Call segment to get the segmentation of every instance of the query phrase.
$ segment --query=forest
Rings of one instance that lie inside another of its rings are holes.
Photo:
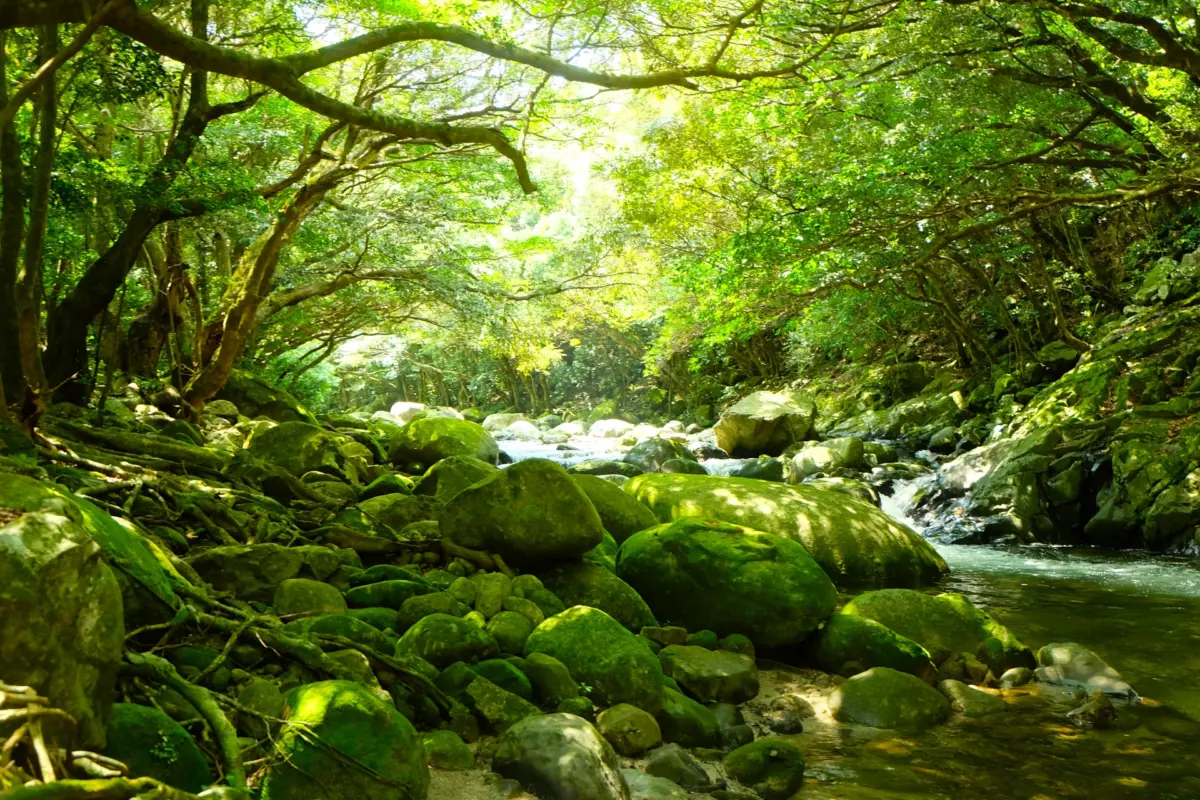
[[[0,800],[792,800],[1200,797],[1194,750],[1200,722],[1200,7],[1184,0],[0,0]]]

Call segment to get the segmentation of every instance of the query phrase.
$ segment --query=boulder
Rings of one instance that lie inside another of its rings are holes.
[[[426,405],[422,403],[401,401],[396,403],[391,406],[388,413],[401,425],[409,423],[420,414],[426,411]]]
[[[803,755],[797,746],[784,739],[766,738],[739,747],[726,755],[721,762],[727,775],[753,791],[764,800],[789,800],[802,785],[805,768]]]
[[[695,460],[689,459],[672,458],[664,462],[661,466],[660,471],[664,473],[677,474],[705,475],[709,474],[708,470],[702,465]]]
[[[76,719],[76,745],[102,748],[125,636],[121,590],[79,507],[30,478],[0,473],[0,679],[9,684],[28,685]],[[71,733],[48,720],[46,725],[53,738]]]
[[[422,734],[422,741],[428,765],[432,768],[451,771],[465,771],[475,768],[474,755],[469,747],[458,734],[451,730],[439,730]]]
[[[526,642],[535,628],[534,623],[525,615],[510,611],[501,611],[487,622],[486,631],[496,642],[501,652],[513,655],[519,655],[524,652]]]
[[[471,610],[467,605],[461,602],[448,592],[434,592],[434,593],[419,595],[408,598],[401,606],[397,615],[394,630],[398,633],[402,633],[414,625],[422,618],[437,613],[458,617],[463,617]]]
[[[621,756],[636,757],[662,742],[662,735],[654,716],[643,710],[629,704],[618,704],[598,714],[596,728]]]
[[[513,662],[503,658],[493,658],[474,664],[470,668],[474,673],[491,681],[501,688],[528,701],[532,701],[534,697],[531,681]]]
[[[712,783],[703,767],[680,744],[670,743],[655,749],[649,753],[645,770],[647,774],[669,780],[689,790],[702,791],[710,788]]]
[[[989,665],[997,674],[1009,668],[1019,666],[1034,667],[1033,653],[1002,625],[958,594],[930,595],[907,589],[888,589],[861,594],[850,601],[839,613],[872,619],[929,651],[941,649],[956,653],[974,654],[982,648],[986,651],[997,646],[999,651],[995,656],[989,656]]]
[[[838,598],[833,584],[801,544],[786,537],[701,518],[685,518],[637,533],[622,544],[617,563],[617,574],[637,591],[659,618],[690,630],[709,629],[722,636],[738,633],[748,636],[758,647],[777,647],[797,643],[832,614]]]
[[[581,556],[599,544],[604,534],[600,519],[588,498],[562,467],[548,460],[530,459],[500,471],[459,493],[441,516],[441,529],[444,537],[463,547],[497,553],[510,565],[526,567],[556,560]]]
[[[939,682],[937,688],[950,702],[953,709],[960,712],[966,717],[973,718],[985,716],[1007,710],[1007,705],[1003,698],[984,691],[955,680],[944,680]]]
[[[582,605],[600,609],[632,631],[639,631],[646,626],[654,626],[658,624],[652,611],[640,595],[627,583],[608,570],[594,563],[564,563],[542,572],[542,578],[546,586],[569,606]]]
[[[341,592],[335,587],[327,583],[299,578],[282,581],[276,589],[272,604],[276,615],[281,617],[300,615],[335,615],[347,611],[347,604]]]
[[[292,635],[325,634],[340,636],[385,654],[392,650],[391,640],[375,627],[362,620],[344,613],[321,616],[307,617],[287,623],[284,627],[284,631]]]
[[[606,530],[600,542],[596,547],[584,554],[583,562],[594,564],[615,575],[616,571],[616,561],[619,550],[619,546],[616,541]]]
[[[850,614],[836,614],[830,618],[824,627],[805,642],[806,661],[824,672],[847,675],[879,666],[887,667],[911,674],[927,681],[932,680],[936,670],[929,653],[922,646],[867,617]]]
[[[491,464],[470,456],[452,456],[439,461],[429,468],[414,488],[414,494],[433,497],[442,502],[448,501],[468,487],[488,477],[498,469]]]
[[[498,413],[489,415],[482,421],[482,427],[490,433],[499,433],[505,430],[515,423],[520,422],[529,422],[528,417],[522,413]]]
[[[620,419],[599,419],[591,424],[587,435],[596,438],[622,438],[633,430],[635,426],[633,424]]]
[[[230,545],[211,548],[189,559],[188,563],[200,576],[216,590],[230,593],[245,601],[272,602],[277,586],[285,580],[298,577],[330,582],[342,571],[342,565],[334,551],[326,547],[318,546],[285,547],[277,544],[265,543],[250,545]]]
[[[609,481],[592,475],[576,474],[571,477],[592,503],[598,514],[605,529],[611,534],[618,544],[623,542],[635,533],[657,525],[658,521],[653,512],[623,489]]]
[[[602,459],[589,459],[573,464],[569,469],[569,473],[596,476],[613,476],[634,477],[643,473],[636,465],[621,461]]]
[[[756,479],[775,482],[784,482],[786,475],[784,460],[779,457],[761,457],[754,459],[737,462],[725,473],[725,477]]]
[[[356,508],[366,518],[368,525],[367,533],[391,539],[413,523],[436,519],[442,508],[440,501],[428,496],[393,493],[379,496],[360,502]],[[338,516],[341,518],[353,509],[348,509]]]
[[[608,743],[590,723],[576,715],[561,713],[527,719],[515,725],[502,735],[497,743],[492,766],[493,770],[503,776],[517,780],[521,785],[544,800],[629,800],[629,792],[620,771],[620,764],[616,754]]]
[[[664,673],[672,678],[691,696],[702,702],[715,702],[740,703],[749,701],[758,694],[759,686],[758,670],[754,660],[744,655],[727,651],[711,650],[697,646],[673,645],[663,649],[659,655]]]
[[[713,429],[718,447],[735,457],[752,457],[760,455],[778,455],[791,444],[801,441],[808,435],[816,415],[816,406],[812,401],[795,393],[779,393],[760,391],[747,396],[724,412]]]
[[[518,695],[508,691],[481,675],[477,675],[457,694],[489,731],[500,734],[523,720],[541,715],[541,711],[529,701]]]
[[[916,586],[935,582],[947,569],[944,561],[929,543],[873,506],[844,495],[803,486],[792,486],[755,480],[704,476],[652,474],[633,478],[624,488],[648,506],[663,523],[684,517],[705,517],[792,539],[803,545],[834,583],[840,586]]]
[[[216,399],[229,401],[236,406],[238,411],[248,417],[265,417],[281,423],[297,421],[315,425],[319,424],[316,417],[288,392],[247,371],[233,369],[223,388],[216,394]]]
[[[541,705],[555,707],[565,700],[579,696],[579,689],[568,669],[561,661],[543,653],[531,653],[525,659],[521,668],[529,679],[536,699]]]
[[[214,780],[211,765],[191,735],[177,722],[157,708],[125,703],[114,704],[108,723],[108,743],[103,754],[125,764],[131,777],[150,777],[184,792],[197,793],[207,788]]]
[[[542,432],[535,424],[527,420],[520,420],[510,425],[497,435],[499,439],[527,442],[542,442]]]
[[[662,691],[662,710],[658,713],[657,718],[664,741],[687,747],[714,747],[719,745],[721,740],[721,729],[718,720],[710,709],[672,688],[664,687]]]
[[[260,787],[263,800],[424,800],[428,793],[430,778],[422,741],[410,722],[389,703],[367,688],[349,681],[325,681],[302,686],[287,693],[283,727],[276,738],[272,761]]]
[[[881,505],[879,493],[874,487],[864,481],[842,477],[825,477],[809,479],[804,484],[812,488],[843,494],[879,508]]]
[[[495,439],[479,425],[459,419],[427,417],[415,420],[402,428],[392,436],[389,449],[389,460],[395,466],[403,468],[415,463],[430,465],[450,456],[469,456],[494,465],[499,461],[499,449]]]
[[[498,646],[485,630],[463,619],[444,614],[434,614],[423,618],[405,632],[396,645],[396,655],[410,654],[419,657],[441,669],[459,661],[471,663],[493,657],[498,654]]]
[[[665,778],[656,777],[631,769],[623,769],[622,773],[629,788],[631,800],[689,800],[688,792],[672,781]]]
[[[803,449],[793,457],[793,464],[797,473],[802,476],[810,476],[819,473],[827,473],[842,469],[857,469],[865,466],[863,442],[858,437],[840,437],[826,440]]]
[[[1041,682],[1083,689],[1090,691],[1099,690],[1107,694],[1130,699],[1136,698],[1137,694],[1118,672],[1091,651],[1076,643],[1051,643],[1040,649],[1037,654],[1038,667],[1035,671],[1036,678]]]
[[[658,660],[644,643],[609,615],[600,610],[584,606],[575,606],[562,613],[547,619],[533,631],[526,642],[524,652],[526,658],[534,653],[545,653],[562,662],[579,684],[590,686],[589,697],[604,706],[625,702],[656,714],[662,707],[661,689],[663,673]]]
[[[401,579],[378,582],[352,588],[345,593],[344,597],[348,605],[355,608],[389,608],[399,611],[409,599],[421,595],[434,593],[434,588],[423,582]]]
[[[662,438],[654,437],[645,440],[637,444],[626,453],[623,460],[627,463],[632,464],[645,473],[662,471],[663,465],[669,461],[679,459],[695,462],[697,460],[686,447],[681,443]]]
[[[829,700],[830,711],[839,722],[882,728],[907,729],[921,729],[943,722],[950,712],[950,703],[941,693],[915,676],[885,667],[876,667],[848,679],[834,690]]]

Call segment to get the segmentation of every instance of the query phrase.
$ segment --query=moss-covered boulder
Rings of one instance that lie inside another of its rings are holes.
[[[572,714],[560,713],[524,720],[510,729],[498,740],[492,767],[501,776],[513,779],[544,800],[630,800],[629,792],[620,771],[620,761],[611,746],[588,721]]]
[[[458,692],[458,696],[479,719],[488,730],[497,733],[501,733],[527,718],[539,716],[542,712],[528,700],[503,688],[485,677],[478,675]]]
[[[439,730],[422,734],[422,740],[428,764],[432,768],[451,771],[466,771],[474,768],[475,762],[474,755],[469,747],[458,734],[451,730]]]
[[[841,722],[882,728],[915,730],[942,723],[950,712],[950,703],[939,691],[915,676],[885,667],[877,667],[850,678],[834,690],[829,700],[829,707],[835,719]]]
[[[479,662],[469,667],[474,673],[489,680],[506,691],[516,695],[528,701],[533,701],[534,697],[532,684],[527,676],[510,660],[503,658],[495,658]]]
[[[752,393],[724,412],[713,430],[719,447],[734,457],[752,457],[764,454],[777,455],[794,442],[802,441],[811,429],[816,413],[816,406],[811,400],[795,393],[779,393],[763,391]]]
[[[626,702],[655,714],[662,708],[661,688],[663,675],[660,663],[647,646],[612,617],[600,610],[584,606],[574,606],[563,613],[547,619],[533,631],[526,642],[523,654],[545,653],[562,662],[579,684],[591,687],[587,694],[601,706]]]
[[[326,635],[339,636],[363,645],[386,655],[392,648],[389,638],[383,634],[381,630],[362,620],[346,614],[327,615],[303,618],[287,623],[284,627],[285,632],[296,635]]]
[[[840,469],[857,469],[865,466],[863,441],[856,437],[839,437],[808,446],[794,456],[793,463],[798,474],[804,476],[809,476],[818,473],[826,473]]]
[[[637,591],[662,621],[692,630],[709,629],[722,636],[744,633],[759,647],[776,647],[797,643],[832,614],[837,602],[836,588],[801,544],[791,539],[709,519],[685,518],[635,534],[622,545],[617,562],[617,574]]]
[[[336,587],[324,582],[301,578],[294,578],[282,581],[276,589],[272,604],[276,614],[281,617],[289,617],[299,615],[317,615],[340,614],[347,610],[347,604],[342,594]]]
[[[441,669],[459,661],[471,663],[493,657],[498,653],[497,644],[484,629],[466,620],[444,614],[433,614],[420,620],[405,632],[395,647],[397,656],[409,654],[419,657]]]
[[[125,703],[114,704],[108,723],[108,743],[103,754],[127,765],[131,777],[151,777],[184,792],[198,793],[208,787],[214,780],[211,765],[191,735],[174,720],[157,708]]]
[[[606,459],[589,459],[573,464],[568,471],[574,474],[597,476],[613,475],[617,476],[632,477],[642,474],[642,470],[634,465],[621,461]]]
[[[500,554],[508,564],[525,567],[581,556],[601,542],[603,531],[601,521],[589,499],[562,467],[548,460],[530,459],[500,471],[459,493],[441,516],[442,536],[461,546]]]
[[[624,488],[648,506],[663,523],[685,517],[709,518],[792,539],[800,543],[838,586],[917,586],[935,582],[947,569],[944,561],[928,542],[906,527],[892,520],[878,508],[844,495],[803,486],[792,486],[756,480],[705,476],[656,474],[635,477]]]
[[[1032,651],[1026,647],[1007,629],[960,594],[929,595],[912,590],[891,589],[864,593],[854,598],[838,613],[871,619],[931,651],[940,648],[951,652],[975,654],[982,649],[986,652],[994,648],[999,650],[999,655],[988,658],[996,663],[990,664],[997,675],[1011,667],[1035,667],[1036,663]]]
[[[663,471],[663,465],[669,461],[675,460],[696,461],[695,456],[689,451],[685,445],[679,442],[655,436],[637,443],[626,453],[623,459],[626,463],[632,464],[645,473]]]
[[[414,483],[410,478],[394,473],[386,473],[372,480],[360,493],[360,500],[366,500],[389,494],[410,494],[414,492]]]
[[[664,686],[662,690],[662,707],[657,717],[664,742],[679,744],[684,747],[717,747],[721,740],[721,727],[713,711],[677,690]]]
[[[619,546],[617,542],[608,532],[604,530],[600,543],[582,556],[584,562],[593,564],[615,575],[616,571],[616,561],[619,550]]]
[[[636,757],[662,742],[662,735],[655,717],[644,710],[628,704],[618,704],[600,713],[597,718],[596,728],[621,756]]]
[[[524,659],[521,668],[529,680],[533,690],[535,700],[542,706],[557,707],[562,701],[579,696],[579,687],[572,677],[569,670],[561,661],[544,653],[531,653]]]
[[[759,740],[739,747],[726,755],[722,762],[726,774],[751,789],[764,800],[788,800],[799,790],[803,782],[805,764],[802,752],[792,742],[782,739],[769,738]]]
[[[499,448],[493,437],[478,424],[459,419],[423,417],[412,421],[397,432],[390,440],[389,459],[394,466],[404,468],[414,463],[430,465],[450,456],[469,456],[492,465],[498,464]]]
[[[120,587],[82,510],[65,495],[30,478],[0,472],[0,679],[9,684],[30,685],[76,720],[77,728],[60,730],[51,718],[44,723],[55,742],[60,734],[76,733],[76,742],[91,747],[102,747],[125,635]]]
[[[424,748],[412,724],[391,705],[368,688],[349,681],[326,681],[301,686],[286,695],[285,722],[276,741],[272,762],[261,786],[262,800],[425,800],[430,781]]]
[[[397,536],[411,524],[436,519],[441,510],[441,505],[434,497],[399,494],[386,494],[361,502],[355,507],[367,518],[369,530],[365,532],[381,535],[393,534],[387,538]]]
[[[247,371],[234,369],[225,384],[215,398],[232,402],[241,413],[249,417],[266,417],[280,423],[297,421],[315,425],[319,424],[317,418],[300,403],[296,398],[286,391]]]
[[[390,580],[352,588],[345,593],[344,597],[349,606],[356,608],[366,608],[379,607],[399,610],[403,608],[405,602],[414,597],[433,593],[434,589],[426,583],[408,580]]]
[[[394,630],[398,633],[402,633],[423,618],[436,613],[446,614],[457,617],[464,617],[471,609],[448,592],[434,592],[427,594],[413,596],[404,601],[396,618],[396,626]]]
[[[594,506],[606,531],[610,533],[619,545],[635,533],[657,525],[658,521],[653,512],[638,500],[610,481],[591,475],[576,474],[572,476],[577,485],[582,489]]]
[[[659,625],[653,613],[641,596],[627,583],[605,568],[592,563],[576,563],[563,563],[542,572],[541,576],[546,586],[569,606],[581,605],[601,609],[632,631],[640,631],[642,627]]]
[[[447,501],[458,494],[463,490],[496,472],[497,468],[492,464],[471,456],[452,456],[438,461],[429,468],[418,482],[414,490],[415,494],[435,497],[439,501]]]
[[[510,611],[501,611],[487,621],[486,632],[497,644],[501,652],[513,655],[519,655],[524,652],[526,642],[536,626],[529,618],[519,613]]]
[[[272,543],[248,545],[229,545],[212,548],[188,559],[189,565],[216,590],[228,592],[245,601],[272,602],[277,585],[292,578],[308,578],[337,584],[338,577],[344,570],[336,552],[326,547],[316,546],[287,547]]]
[[[830,673],[849,675],[879,666],[889,667],[931,681],[936,674],[936,669],[926,648],[869,618],[852,614],[836,614],[829,619],[825,626],[804,643],[806,661],[821,670]]]
[[[672,678],[689,694],[701,702],[740,703],[750,701],[758,694],[759,688],[758,670],[754,660],[745,655],[721,650],[710,650],[700,646],[682,645],[673,645],[663,649],[659,655],[664,673]]]

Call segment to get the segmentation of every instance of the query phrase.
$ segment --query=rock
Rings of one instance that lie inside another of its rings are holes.
[[[399,423],[403,425],[409,423],[420,414],[426,411],[426,405],[422,403],[410,402],[405,402],[401,401],[392,405],[389,410],[390,415]]]
[[[1020,687],[1028,684],[1034,679],[1034,675],[1033,671],[1025,667],[1015,667],[1004,672],[999,679],[1000,687],[1007,689]]]
[[[785,478],[785,467],[783,459],[776,457],[761,457],[739,463],[727,472],[726,477],[754,479],[776,482],[783,482]]]
[[[308,617],[289,622],[284,627],[284,631],[292,635],[326,634],[340,636],[368,647],[386,655],[393,649],[392,641],[378,629],[364,621],[345,614]]]
[[[639,635],[646,638],[662,647],[687,644],[688,634],[686,628],[678,626],[646,626],[639,631]]]
[[[543,622],[546,616],[539,606],[531,600],[514,596],[510,596],[504,599],[504,610],[511,611],[526,617],[535,627]]]
[[[777,455],[794,442],[802,441],[810,430],[816,415],[816,406],[812,401],[796,393],[777,393],[761,391],[747,396],[724,412],[713,430],[719,447],[734,457],[754,457],[762,454]]]
[[[787,800],[802,786],[805,767],[803,755],[795,745],[783,739],[766,738],[744,745],[727,754],[721,762],[727,775],[752,790],[764,800]]]
[[[255,678],[238,691],[237,701],[240,706],[270,717],[281,718],[286,704],[284,695],[274,682],[260,678]],[[238,714],[239,731],[256,739],[264,739],[276,730],[277,725],[250,714]]]
[[[205,406],[204,413],[233,422],[237,421],[239,417],[239,410],[234,403],[224,399],[215,399],[208,402]]]
[[[709,788],[712,782],[703,767],[685,750],[679,744],[671,743],[650,751],[645,769],[646,774],[669,780],[688,790],[703,790]]]
[[[946,426],[933,433],[928,442],[928,449],[934,453],[947,454],[954,452],[958,441],[955,426]]]
[[[662,708],[661,687],[662,670],[658,660],[643,643],[617,621],[602,611],[584,606],[575,606],[560,614],[549,618],[534,630],[525,644],[524,653],[527,658],[534,653],[545,653],[561,661],[579,684],[590,686],[592,699],[605,706],[626,702],[655,714]]]
[[[592,423],[588,431],[588,435],[595,438],[621,438],[633,430],[635,426],[631,423],[618,419],[601,419]]]
[[[600,519],[587,496],[560,466],[548,460],[530,459],[500,471],[458,494],[441,517],[441,529],[444,537],[463,547],[497,553],[511,566],[531,566],[555,560],[581,556],[601,542],[603,529]]]
[[[533,691],[531,682],[521,670],[510,661],[500,658],[496,658],[477,663],[470,668],[476,674],[487,679],[506,691],[529,701],[533,701]]]
[[[464,420],[441,418],[422,418],[413,421],[392,436],[389,448],[389,461],[400,469],[415,463],[430,465],[450,456],[468,456],[493,465],[497,464],[499,459],[499,448],[494,438],[479,425]]]
[[[316,546],[286,547],[271,543],[249,545],[230,545],[211,548],[198,555],[188,559],[188,564],[209,584],[218,591],[228,592],[245,601],[272,602],[277,585],[292,578],[307,578],[329,582],[343,569],[335,552],[326,547]]]
[[[566,563],[542,572],[542,577],[547,587],[569,606],[581,605],[600,609],[632,631],[639,631],[645,626],[657,626],[657,620],[645,601],[631,586],[608,570],[591,563]]]
[[[523,615],[512,611],[501,611],[492,618],[487,624],[487,632],[496,642],[501,652],[516,655],[522,654],[525,650],[526,641],[535,629],[533,622]]]
[[[350,585],[355,587],[393,580],[405,580],[427,585],[433,588],[432,584],[420,574],[419,570],[409,567],[390,564],[377,564],[369,568],[353,574],[350,578]]]
[[[486,726],[488,730],[497,733],[502,733],[525,719],[540,716],[542,712],[529,701],[513,693],[507,691],[491,681],[481,676],[477,676],[460,692],[460,696],[467,706]]]
[[[842,437],[823,441],[805,448],[794,456],[793,463],[796,470],[801,476],[809,476],[841,469],[855,469],[865,466],[863,443],[858,437]]]
[[[478,584],[466,577],[459,577],[454,580],[445,591],[460,602],[473,608],[478,596]]]
[[[874,487],[864,481],[841,477],[812,478],[804,483],[807,486],[825,491],[837,492],[870,504],[880,508],[880,496]]]
[[[348,681],[325,681],[302,686],[288,693],[284,725],[275,743],[272,763],[261,785],[262,800],[394,800],[399,797],[426,798],[430,779],[421,740],[409,721],[375,692]],[[314,780],[319,781],[320,794],[316,794]]]
[[[620,461],[600,459],[591,459],[576,463],[570,467],[569,472],[575,474],[597,476],[614,475],[628,477],[634,477],[643,473],[637,466]]]
[[[515,423],[520,422],[529,422],[528,417],[522,413],[498,413],[489,415],[482,421],[482,427],[490,433],[498,433],[505,430]]]
[[[453,771],[465,771],[475,768],[475,758],[470,748],[457,733],[450,730],[439,730],[422,734],[422,743],[426,756],[427,763],[431,768]]]
[[[498,470],[494,465],[471,456],[452,456],[439,460],[428,469],[413,490],[415,494],[433,497],[445,503],[468,487],[488,477]]]
[[[803,721],[815,717],[815,712],[810,703],[802,698],[794,695],[781,694],[773,698],[760,711],[761,717],[771,730],[776,733],[788,735],[802,733],[804,729]]]
[[[721,740],[721,729],[718,721],[712,711],[694,700],[671,688],[664,687],[662,691],[662,709],[656,717],[664,741],[688,747],[714,747],[719,745]]]
[[[344,467],[345,457],[340,449],[344,441],[314,425],[301,422],[286,422],[275,426],[257,431],[251,435],[246,449],[248,453],[264,462],[298,477],[314,470],[345,479]]]
[[[349,606],[357,608],[382,607],[400,610],[406,601],[413,597],[433,593],[433,588],[426,583],[407,580],[390,580],[352,588],[343,595]]]
[[[658,521],[651,510],[619,487],[608,481],[592,475],[575,474],[571,477],[587,496],[596,510],[604,527],[618,543],[622,543],[635,533],[657,525]]]
[[[347,604],[342,594],[336,587],[323,582],[306,579],[289,579],[281,582],[276,589],[272,603],[276,616],[285,617],[300,615],[320,615],[339,614],[347,611]]]
[[[615,575],[616,571],[616,562],[619,546],[616,541],[608,532],[604,530],[600,544],[583,555],[583,561],[597,566]]]
[[[431,497],[392,493],[361,501],[356,508],[373,524],[375,530],[367,531],[391,540],[412,523],[436,519],[441,509],[440,503]],[[343,512],[340,518],[348,512]],[[386,530],[380,529],[382,525]]]
[[[44,725],[54,741],[75,734],[78,745],[102,748],[125,635],[120,586],[92,534],[81,507],[34,479],[0,472],[0,680],[8,684],[29,685],[75,719],[78,726],[72,731],[62,729],[50,719]],[[92,505],[94,513],[104,514]]]
[[[542,612],[545,617],[550,617],[560,613],[566,610],[566,605],[554,593],[547,589],[543,588],[539,588],[528,592],[526,598],[535,603]]]
[[[506,440],[512,440],[528,442],[538,442],[542,441],[542,432],[535,424],[526,420],[520,420],[505,428],[502,433],[498,434],[499,438]]]
[[[372,499],[381,496],[391,494],[411,494],[414,490],[413,482],[409,478],[393,473],[387,473],[370,482],[360,494],[360,501]]]
[[[403,634],[396,647],[396,654],[413,654],[441,669],[457,661],[471,663],[493,657],[498,653],[497,643],[484,630],[462,619],[444,614],[433,614],[422,619]]]
[[[625,489],[649,507],[663,523],[684,517],[706,517],[799,541],[836,585],[846,586],[883,585],[916,586],[936,581],[947,569],[944,561],[929,543],[876,508],[840,494],[802,486],[792,486],[753,480],[702,476],[652,474],[632,479]]]
[[[511,593],[511,579],[505,574],[498,572],[492,573],[476,573],[472,580],[476,583],[477,591],[474,607],[485,619],[489,619],[499,613],[503,608],[504,601]]]
[[[1050,643],[1037,652],[1037,661],[1040,666],[1034,672],[1040,682],[1090,690],[1099,690],[1107,694],[1135,700],[1137,694],[1130,685],[1123,680],[1120,674],[1093,652],[1076,643]]]
[[[662,735],[658,724],[653,716],[639,708],[628,704],[618,704],[602,712],[597,719],[597,729],[621,756],[635,757],[662,743]]]
[[[839,612],[873,619],[896,633],[917,643],[929,651],[940,649],[956,652],[974,653],[990,639],[999,639],[1000,656],[996,663],[991,665],[994,672],[1017,666],[1033,666],[1033,653],[1005,628],[984,612],[976,608],[960,594],[927,595],[917,591],[902,589],[888,589],[865,593],[856,597]]]
[[[655,777],[632,769],[626,769],[621,771],[629,788],[631,800],[688,800],[689,794],[674,782],[664,778]]]
[[[695,458],[683,444],[666,439],[654,437],[645,440],[633,446],[625,455],[623,460],[627,463],[635,466],[645,473],[662,471],[663,465],[667,462],[676,459],[695,462]]]
[[[394,632],[402,633],[417,623],[420,619],[433,614],[444,614],[457,617],[465,616],[470,610],[468,606],[461,602],[448,592],[436,592],[407,598],[402,605],[396,618]]]
[[[107,745],[102,754],[128,765],[130,777],[150,777],[182,791],[195,793],[206,789],[214,780],[211,765],[191,735],[174,720],[157,708],[125,703],[114,704],[108,723]]]
[[[1071,369],[1080,358],[1080,352],[1063,341],[1053,341],[1042,347],[1036,355],[1036,360],[1052,375],[1056,377],[1061,375]]]
[[[937,688],[950,702],[953,709],[962,713],[965,717],[973,718],[985,716],[1007,710],[1007,703],[1002,698],[955,680],[944,680],[939,682]]]
[[[1105,692],[1099,689],[1089,691],[1087,701],[1067,714],[1068,719],[1074,724],[1080,727],[1103,729],[1111,726],[1117,715],[1115,708]]]
[[[820,670],[831,673],[849,675],[879,666],[887,667],[908,673],[927,681],[931,680],[937,671],[928,652],[921,645],[896,633],[873,619],[852,614],[838,614],[831,617],[823,628],[805,642],[804,649],[808,661]]]
[[[543,706],[556,707],[565,700],[579,696],[579,690],[567,667],[560,661],[543,653],[532,653],[525,658],[522,668],[531,683],[536,701]]]
[[[722,636],[737,633],[747,635],[759,647],[779,647],[800,641],[832,613],[838,600],[835,587],[802,545],[785,537],[700,518],[685,518],[635,534],[622,545],[617,564],[618,575],[642,596],[657,617],[692,630],[707,628]]]
[[[674,458],[666,461],[662,464],[660,471],[664,473],[675,474],[684,474],[705,475],[709,474],[706,468],[694,460]]]
[[[756,651],[753,642],[747,637],[741,634],[731,634],[719,640],[718,645],[719,649],[742,654],[752,659],[756,659]]]
[[[835,689],[829,700],[829,707],[834,718],[841,722],[881,728],[919,729],[942,723],[949,713],[950,705],[946,698],[935,689],[915,676],[885,667],[876,667],[850,678]]]
[[[493,770],[503,776],[512,778],[544,800],[629,800],[629,791],[620,772],[619,761],[611,746],[585,719],[569,714],[553,714],[528,719],[516,724],[499,738],[493,760]]]
[[[589,698],[582,696],[563,699],[558,705],[556,711],[575,715],[585,719],[591,722],[595,722],[595,706]]]
[[[245,370],[233,369],[225,384],[216,396],[216,400],[226,400],[234,404],[240,413],[252,418],[265,417],[280,423],[297,421],[315,425],[319,424],[317,418],[300,403],[296,398],[286,391]]]
[[[758,694],[759,687],[758,670],[753,660],[737,653],[709,650],[702,647],[673,645],[663,649],[659,656],[665,674],[673,678],[692,696],[702,702],[722,702],[739,703],[751,700]]]

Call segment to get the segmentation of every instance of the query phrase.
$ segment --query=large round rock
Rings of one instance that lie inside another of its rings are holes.
[[[617,562],[618,575],[642,596],[660,621],[694,630],[710,629],[722,636],[737,633],[750,637],[758,647],[778,647],[798,642],[832,614],[838,600],[835,586],[802,545],[787,538],[713,520],[686,518],[635,534],[622,545]]]
[[[795,393],[778,393],[762,391],[752,393],[724,412],[713,430],[719,447],[735,457],[754,457],[762,454],[778,455],[790,444],[803,440],[810,430],[816,415],[816,407],[812,400]]]
[[[662,707],[662,671],[659,661],[646,644],[606,613],[597,609],[584,606],[576,606],[547,619],[535,629],[526,642],[523,654],[544,653],[562,662],[579,684],[591,687],[589,696],[601,706],[629,703],[657,715]]]
[[[928,652],[921,645],[893,631],[872,619],[851,614],[836,614],[830,618],[824,627],[805,642],[804,647],[808,662],[824,672],[850,674],[879,666],[889,667],[928,680],[936,674],[936,669]]]
[[[852,677],[836,688],[829,700],[829,707],[835,719],[841,722],[881,728],[906,729],[921,729],[944,722],[950,711],[949,701],[938,691],[915,676],[885,667],[877,667]]]
[[[603,610],[632,631],[639,632],[643,627],[659,625],[657,620],[645,601],[630,585],[608,570],[594,563],[580,562],[572,563],[568,562],[545,571],[541,575],[546,587],[557,595],[565,604],[589,606]]]
[[[479,425],[462,419],[425,417],[412,421],[395,433],[390,442],[389,459],[394,466],[405,467],[414,462],[429,465],[452,456],[469,456],[495,466],[499,458],[499,448],[493,437]]]
[[[560,713],[525,719],[506,731],[498,741],[492,765],[494,771],[505,777],[517,780],[528,790],[544,800],[629,800],[629,791],[621,774],[619,761],[611,746],[589,722],[575,715]]]
[[[499,471],[459,493],[441,517],[441,534],[460,546],[500,554],[508,564],[527,567],[555,560],[579,557],[599,544],[604,536],[600,519],[588,498],[562,467],[548,460],[530,459]]]
[[[598,513],[605,528],[619,544],[635,533],[657,525],[658,521],[652,511],[613,482],[592,475],[576,474],[571,477],[588,497]]]
[[[675,474],[650,474],[631,479],[624,489],[651,508],[662,523],[686,517],[705,517],[785,537],[800,542],[837,586],[917,586],[935,582],[947,569],[944,561],[928,542],[872,505],[842,494],[804,486],[793,486],[751,479]]]
[[[262,800],[424,800],[428,793],[430,778],[422,743],[411,723],[392,706],[368,688],[350,681],[326,681],[301,686],[286,695],[285,724],[276,740],[273,762],[262,785]]]

